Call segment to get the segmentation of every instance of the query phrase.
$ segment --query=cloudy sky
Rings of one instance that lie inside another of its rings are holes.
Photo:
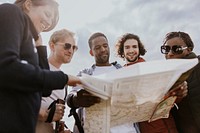
[[[111,62],[116,60],[123,64],[123,60],[115,56],[114,45],[117,39],[123,34],[127,32],[137,34],[141,39],[144,44],[147,51],[146,55],[144,57],[147,61],[160,59],[164,59],[163,55],[160,52],[160,45],[162,44],[164,37],[167,32],[174,31],[183,31],[189,33],[195,44],[195,48],[194,51],[198,54],[200,54],[200,36],[199,38],[200,30],[200,19],[198,16],[200,12],[200,0],[176,0],[172,1],[164,0],[107,0],[57,0],[59,4],[60,15],[60,19],[58,24],[55,29],[48,33],[43,33],[42,35],[44,44],[47,45],[49,38],[53,31],[61,29],[66,28],[76,33],[78,39],[78,43],[79,49],[75,54],[70,64],[63,65],[62,70],[68,73],[76,75],[78,71],[86,67],[91,66],[94,62],[94,58],[89,55],[89,49],[87,41],[90,35],[95,32],[99,31],[104,33],[108,38],[111,50],[111,56],[110,60]],[[6,2],[12,2],[15,0],[0,0],[1,3]]]
[[[183,31],[189,33],[195,44],[195,48],[194,51],[198,54],[200,54],[200,45],[199,47],[200,39],[199,35],[200,31],[200,26],[198,14],[200,13],[200,7],[199,9],[200,1],[196,0],[191,1],[187,0],[174,0],[173,2],[166,0],[123,0],[103,0],[99,1],[95,0],[60,0],[60,21],[57,27],[55,27],[59,29],[64,27],[68,28],[77,33],[79,49],[75,55],[70,65],[65,65],[63,68],[69,72],[73,72],[77,73],[81,69],[91,66],[94,62],[94,58],[89,55],[89,49],[87,41],[90,35],[95,32],[98,31],[105,33],[107,35],[111,49],[111,56],[110,61],[118,60],[122,64],[124,63],[122,59],[116,57],[114,50],[114,45],[117,39],[123,34],[128,32],[133,33],[139,35],[147,50],[148,51],[144,57],[147,60],[165,59],[160,53],[160,45],[162,44],[164,37],[167,32],[174,31]]]
[[[200,16],[199,18],[200,10],[200,0],[175,0],[171,1],[167,0],[57,0],[59,4],[60,15],[60,19],[58,24],[55,29],[48,33],[43,33],[42,35],[44,44],[47,45],[49,38],[53,31],[58,30],[64,28],[68,29],[76,33],[78,38],[78,42],[79,50],[75,54],[70,64],[63,65],[62,70],[67,73],[75,75],[79,72],[78,71],[86,67],[90,67],[94,63],[94,59],[89,55],[89,49],[87,41],[90,35],[95,32],[99,31],[104,33],[108,38],[111,50],[111,56],[110,61],[118,61],[122,64],[124,64],[123,60],[115,56],[114,45],[117,39],[123,34],[128,32],[133,33],[139,35],[147,50],[148,51],[144,57],[147,61],[160,59],[164,59],[163,55],[160,52],[160,47],[162,44],[164,37],[167,32],[176,31],[183,31],[189,33],[195,44],[194,51],[198,54],[200,54]],[[0,0],[0,3],[9,2],[14,2],[14,0]]]

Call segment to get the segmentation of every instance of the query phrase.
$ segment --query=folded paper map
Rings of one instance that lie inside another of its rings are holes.
[[[84,128],[86,133],[109,133],[111,128],[127,123],[132,123],[144,121],[151,121],[159,119],[168,117],[169,112],[172,107],[176,97],[171,97],[164,99],[165,94],[169,91],[172,86],[176,84],[177,85],[186,80],[189,75],[192,71],[192,68],[198,63],[198,59],[171,59],[169,60],[161,60],[138,63],[130,66],[126,67],[107,73],[96,76],[82,75],[81,79],[83,82],[85,89],[93,94],[98,96],[103,99],[101,103],[90,107],[91,108],[86,108],[85,115],[85,123]]]

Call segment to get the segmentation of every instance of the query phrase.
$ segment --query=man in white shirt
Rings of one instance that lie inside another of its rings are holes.
[[[68,30],[64,29],[56,31],[51,35],[49,42],[49,46],[51,51],[48,59],[50,70],[55,71],[60,71],[60,68],[62,64],[70,63],[74,53],[77,49],[76,43],[75,42],[74,33]],[[39,115],[36,129],[36,133],[54,133],[55,127],[55,123],[56,121],[60,121],[64,115],[65,104],[56,103],[57,99],[65,100],[67,93],[66,95],[67,90],[65,89],[61,89],[63,90],[54,90],[49,97],[42,97],[42,101]],[[50,104],[55,102],[54,111],[51,110],[53,110],[52,108],[54,107],[49,108]],[[70,133],[69,129],[64,131],[66,133]]]
[[[112,71],[113,70],[121,68],[121,65],[116,62],[110,63],[109,60],[110,54],[110,50],[107,38],[103,33],[101,33],[98,32],[91,35],[88,42],[89,43],[90,51],[90,55],[93,56],[94,56],[95,62],[96,63],[92,65],[91,68],[87,68],[79,72],[78,76],[81,76],[83,72],[89,75],[96,75]],[[68,105],[73,108],[84,107],[89,107],[95,104],[100,102],[99,98],[89,94],[88,92],[82,90],[80,91],[79,92],[80,88],[76,87],[75,86],[68,96],[67,101]],[[115,127],[111,128],[110,131],[112,133],[126,132],[131,133],[137,133],[140,131],[136,132],[135,125],[133,124],[125,124]],[[82,126],[84,122],[84,116],[83,111],[78,113],[80,118],[81,116]],[[74,133],[80,133],[75,126]]]

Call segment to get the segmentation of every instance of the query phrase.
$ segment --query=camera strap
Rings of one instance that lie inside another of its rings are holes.
[[[58,103],[62,100],[60,99],[56,99],[58,100],[53,101],[49,106],[48,108],[49,112],[47,119],[45,122],[51,123],[53,119],[54,114],[56,109],[56,103]]]
[[[66,86],[64,87],[65,91],[65,95],[64,100],[61,101],[63,101],[62,104],[66,104],[65,103],[67,95],[68,86]],[[59,127],[59,121],[56,121],[55,132],[56,133],[58,133],[58,130],[57,130]],[[67,124],[64,124],[65,128],[70,129],[65,125]],[[58,103],[60,103],[59,101]],[[72,131],[71,133],[73,133]]]

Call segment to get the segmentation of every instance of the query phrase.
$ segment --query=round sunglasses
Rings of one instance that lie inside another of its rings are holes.
[[[185,46],[176,45],[171,46],[173,47],[167,46],[161,46],[161,53],[164,54],[168,54],[171,50],[173,54],[181,54],[184,52],[182,51],[188,48],[187,46],[183,47]]]
[[[72,48],[74,50],[72,51],[77,51],[78,49],[79,48],[75,45],[69,44],[71,43],[56,43],[56,45],[62,45],[64,49],[64,50],[68,50]]]

